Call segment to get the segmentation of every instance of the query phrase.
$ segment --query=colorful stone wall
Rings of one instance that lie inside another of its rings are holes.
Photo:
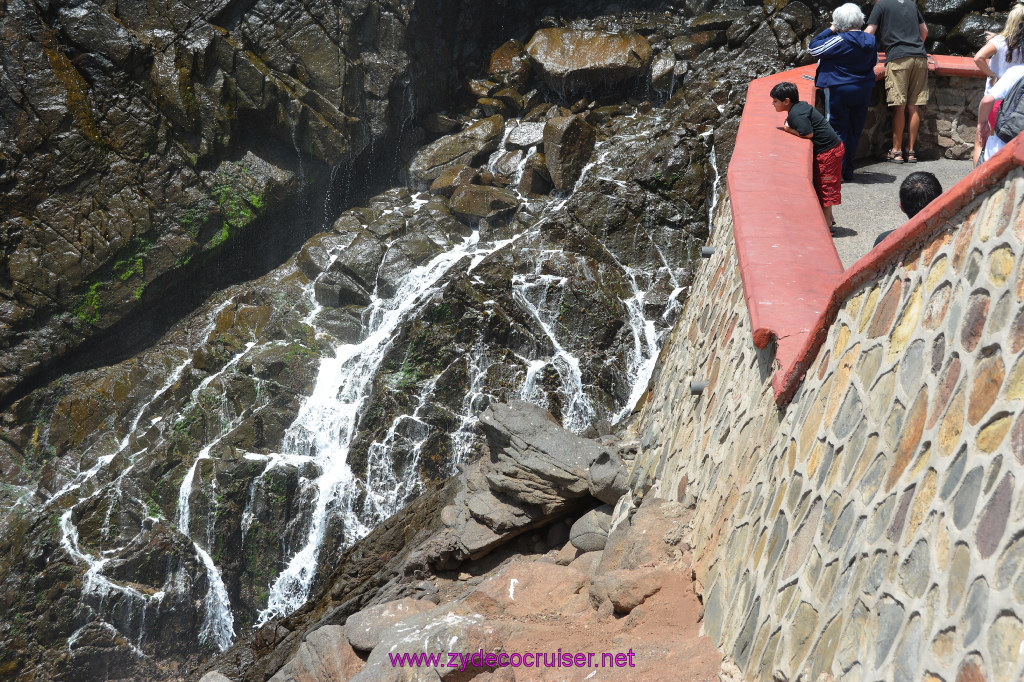
[[[695,568],[705,606],[705,631],[750,679],[816,679],[825,671],[838,680],[1019,680],[1024,672],[1024,229],[1024,172],[1018,167],[992,190],[972,202],[902,262],[884,269],[847,298],[793,401],[781,411],[772,400],[773,348],[754,348],[733,244],[728,201],[719,206],[712,243],[717,249],[698,275],[686,312],[665,348],[646,403],[633,426],[642,445],[634,470],[635,492],[696,505],[693,533]],[[690,396],[689,379],[710,381],[701,395]]]

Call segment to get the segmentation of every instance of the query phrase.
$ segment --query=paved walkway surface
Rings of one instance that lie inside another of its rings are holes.
[[[907,220],[899,208],[898,190],[903,179],[912,172],[927,171],[935,174],[945,191],[973,170],[970,159],[964,161],[941,159],[909,164],[884,161],[875,161],[865,164],[863,160],[857,165],[852,182],[844,182],[842,188],[842,204],[832,209],[838,226],[834,241],[844,267],[848,268],[871,249],[878,234],[899,227]]]

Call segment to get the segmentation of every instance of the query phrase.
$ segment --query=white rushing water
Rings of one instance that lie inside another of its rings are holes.
[[[356,512],[354,506],[359,493],[359,486],[347,461],[349,448],[355,435],[361,408],[368,397],[368,387],[396,336],[400,325],[423,301],[431,296],[434,288],[447,271],[462,258],[474,255],[480,235],[475,231],[471,237],[423,265],[413,269],[402,278],[393,297],[386,299],[375,296],[369,306],[365,334],[360,342],[336,346],[334,357],[322,358],[313,394],[304,402],[296,419],[285,434],[283,450],[312,459],[317,465],[321,475],[309,484],[317,494],[305,543],[294,555],[271,587],[267,605],[258,618],[258,624],[292,611],[305,601],[314,576],[329,514],[334,511],[343,517],[346,545],[364,536],[370,529]]]
[[[544,263],[538,257],[537,270],[533,275],[513,275],[512,285],[515,299],[529,312],[552,345],[555,353],[540,364],[535,360],[530,363],[522,394],[524,399],[535,401],[539,399],[536,377],[539,370],[550,364],[558,373],[562,391],[566,401],[561,410],[562,422],[565,427],[576,432],[581,431],[595,419],[597,413],[584,388],[579,359],[563,347],[554,331],[560,311],[561,299],[560,288],[565,285],[565,278],[540,273]]]
[[[297,499],[307,500],[295,548],[286,546],[287,563],[269,587],[268,603],[257,619],[256,626],[294,611],[308,598],[328,530],[342,534],[337,545],[350,546],[422,490],[419,469],[422,451],[434,433],[424,414],[429,409],[439,374],[420,382],[415,375],[388,378],[416,397],[367,450],[365,477],[359,480],[350,466],[349,455],[376,376],[403,324],[424,306],[436,302],[440,283],[451,268],[468,257],[467,273],[473,283],[484,284],[472,271],[489,255],[525,236],[540,237],[546,224],[560,219],[572,192],[588,180],[621,141],[603,140],[573,189],[545,202],[531,229],[481,248],[478,233],[404,275],[391,298],[382,298],[376,291],[364,312],[361,340],[337,345],[331,354],[322,357],[314,387],[285,434],[279,453],[257,457],[266,462],[263,473],[249,485],[242,521],[243,538],[257,518],[253,500],[260,479],[276,467],[287,465],[301,471]],[[603,416],[603,409],[594,404],[583,376],[581,358],[571,349],[558,318],[571,281],[543,270],[544,259],[561,253],[560,249],[536,252],[533,272],[512,275],[512,298],[530,317],[542,343],[535,357],[520,357],[524,369],[518,395],[547,407],[551,386],[540,386],[540,378],[556,379],[563,425],[578,433]],[[676,280],[675,270],[653,236],[639,229],[633,240],[648,239],[647,249],[662,261],[651,269],[630,268],[605,247],[632,294],[621,302],[629,341],[623,356],[630,393],[628,403],[610,420],[626,416],[640,397],[653,370],[660,338],[656,321],[645,316],[645,304],[655,284],[666,276],[673,290],[661,318],[670,317],[682,289]],[[452,445],[451,470],[467,457],[476,437],[474,429],[478,413],[494,397],[488,394],[488,372],[498,359],[490,357],[482,337],[460,361],[465,363],[468,387],[458,414],[459,426],[449,435]],[[650,128],[638,131],[624,141],[639,151],[649,145],[654,132]],[[221,625],[204,621],[204,632],[215,638],[230,636],[230,621],[224,618]],[[216,614],[229,605],[217,597],[216,581],[212,579],[206,612]],[[178,520],[187,534],[188,496],[183,483]],[[535,148],[513,156],[517,181]],[[314,307],[304,321],[313,325],[322,309],[315,301],[312,284],[307,288]],[[599,180],[627,189],[626,180],[602,176]],[[213,565],[199,541],[195,548],[210,569]],[[427,203],[417,195],[408,206],[414,212]],[[500,149],[490,158],[496,163],[502,160],[508,129]],[[400,214],[399,208],[385,208],[384,214]],[[536,208],[538,200],[520,196]],[[192,485],[196,467],[185,479]]]
[[[115,497],[123,507],[123,483],[135,464],[136,459],[148,450],[143,448],[127,455],[127,463],[114,480],[97,488],[63,513],[60,522],[62,546],[75,561],[87,567],[83,588],[84,597],[95,596],[101,617],[110,595],[117,594],[128,603],[128,609],[122,609],[130,629],[137,628],[136,643],[140,645],[145,635],[146,612],[151,605],[159,608],[167,589],[148,595],[128,585],[122,585],[106,577],[102,572],[110,558],[128,547],[136,538],[116,547],[105,546],[97,557],[80,547],[78,530],[73,521],[74,510],[87,501],[103,494]],[[190,498],[196,471],[201,461],[208,458],[215,441],[203,449],[182,482],[179,492],[178,529],[193,542],[194,548],[205,569],[209,587],[204,601],[203,622],[199,636],[201,642],[212,641],[222,652],[231,644],[233,637],[233,617],[226,589],[219,571],[207,551],[190,535]],[[160,387],[137,409],[113,453],[100,456],[91,468],[79,474],[53,497],[52,501],[81,488],[98,477],[115,458],[129,450],[133,437],[137,436],[144,417],[176,386],[192,363],[192,354],[186,351],[184,359],[173,367]],[[229,372],[255,344],[251,341],[219,371],[207,376],[192,392],[190,404],[194,404],[213,381]],[[195,341],[199,345],[206,343],[215,326],[219,315],[233,300],[228,298],[210,312],[207,323],[199,332]],[[109,503],[100,536],[106,546],[114,504],[112,499]],[[238,420],[227,419],[221,425],[221,438]],[[165,588],[174,588],[182,577],[172,573]],[[208,547],[212,544],[212,515],[205,540]],[[147,427],[155,426],[164,419],[159,416],[149,420]],[[133,503],[145,508],[145,502],[136,499]],[[186,588],[177,584],[180,592]],[[110,623],[98,622],[110,628]]]
[[[205,549],[192,535],[191,522],[191,499],[197,473],[201,462],[211,459],[210,452],[241,420],[244,415],[225,414],[227,401],[221,401],[222,421],[219,435],[201,450],[189,471],[182,480],[178,495],[177,524],[179,531],[193,542],[193,546],[205,569],[208,584],[207,593],[204,600],[203,617],[199,638],[201,642],[212,641],[220,651],[226,650],[232,643],[234,636],[234,619],[229,597],[220,572],[208,551],[215,543],[213,523],[217,512],[215,506],[211,506],[206,525]],[[243,349],[237,353],[218,371],[209,375],[191,392],[191,403],[198,402],[202,393],[216,380],[229,374],[256,344],[249,341]],[[216,500],[216,476],[211,474],[209,498]]]

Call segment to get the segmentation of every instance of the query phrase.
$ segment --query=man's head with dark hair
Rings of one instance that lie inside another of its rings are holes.
[[[776,84],[769,93],[771,98],[780,102],[785,102],[787,99],[790,107],[800,101],[797,87],[795,83],[786,81]]]
[[[910,174],[905,178],[900,187],[899,192],[900,207],[908,218],[912,218],[926,206],[943,192],[941,185],[935,175],[929,172],[918,171]]]

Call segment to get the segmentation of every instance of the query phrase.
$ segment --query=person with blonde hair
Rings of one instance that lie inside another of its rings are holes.
[[[853,165],[875,82],[874,67],[877,62],[876,37],[861,30],[864,23],[864,14],[855,3],[847,3],[834,10],[832,25],[813,39],[809,46],[810,55],[820,58],[814,84],[825,93],[826,112],[831,126],[843,141],[845,149],[842,166],[842,178],[847,181],[853,179]]]
[[[1018,2],[1009,12],[1003,30],[990,38],[982,48],[975,54],[974,59],[978,67],[987,77],[985,92],[986,96],[1011,66],[1024,64],[1024,4]],[[979,115],[979,119],[973,156],[974,162],[977,166],[982,150],[986,144],[988,127]]]

